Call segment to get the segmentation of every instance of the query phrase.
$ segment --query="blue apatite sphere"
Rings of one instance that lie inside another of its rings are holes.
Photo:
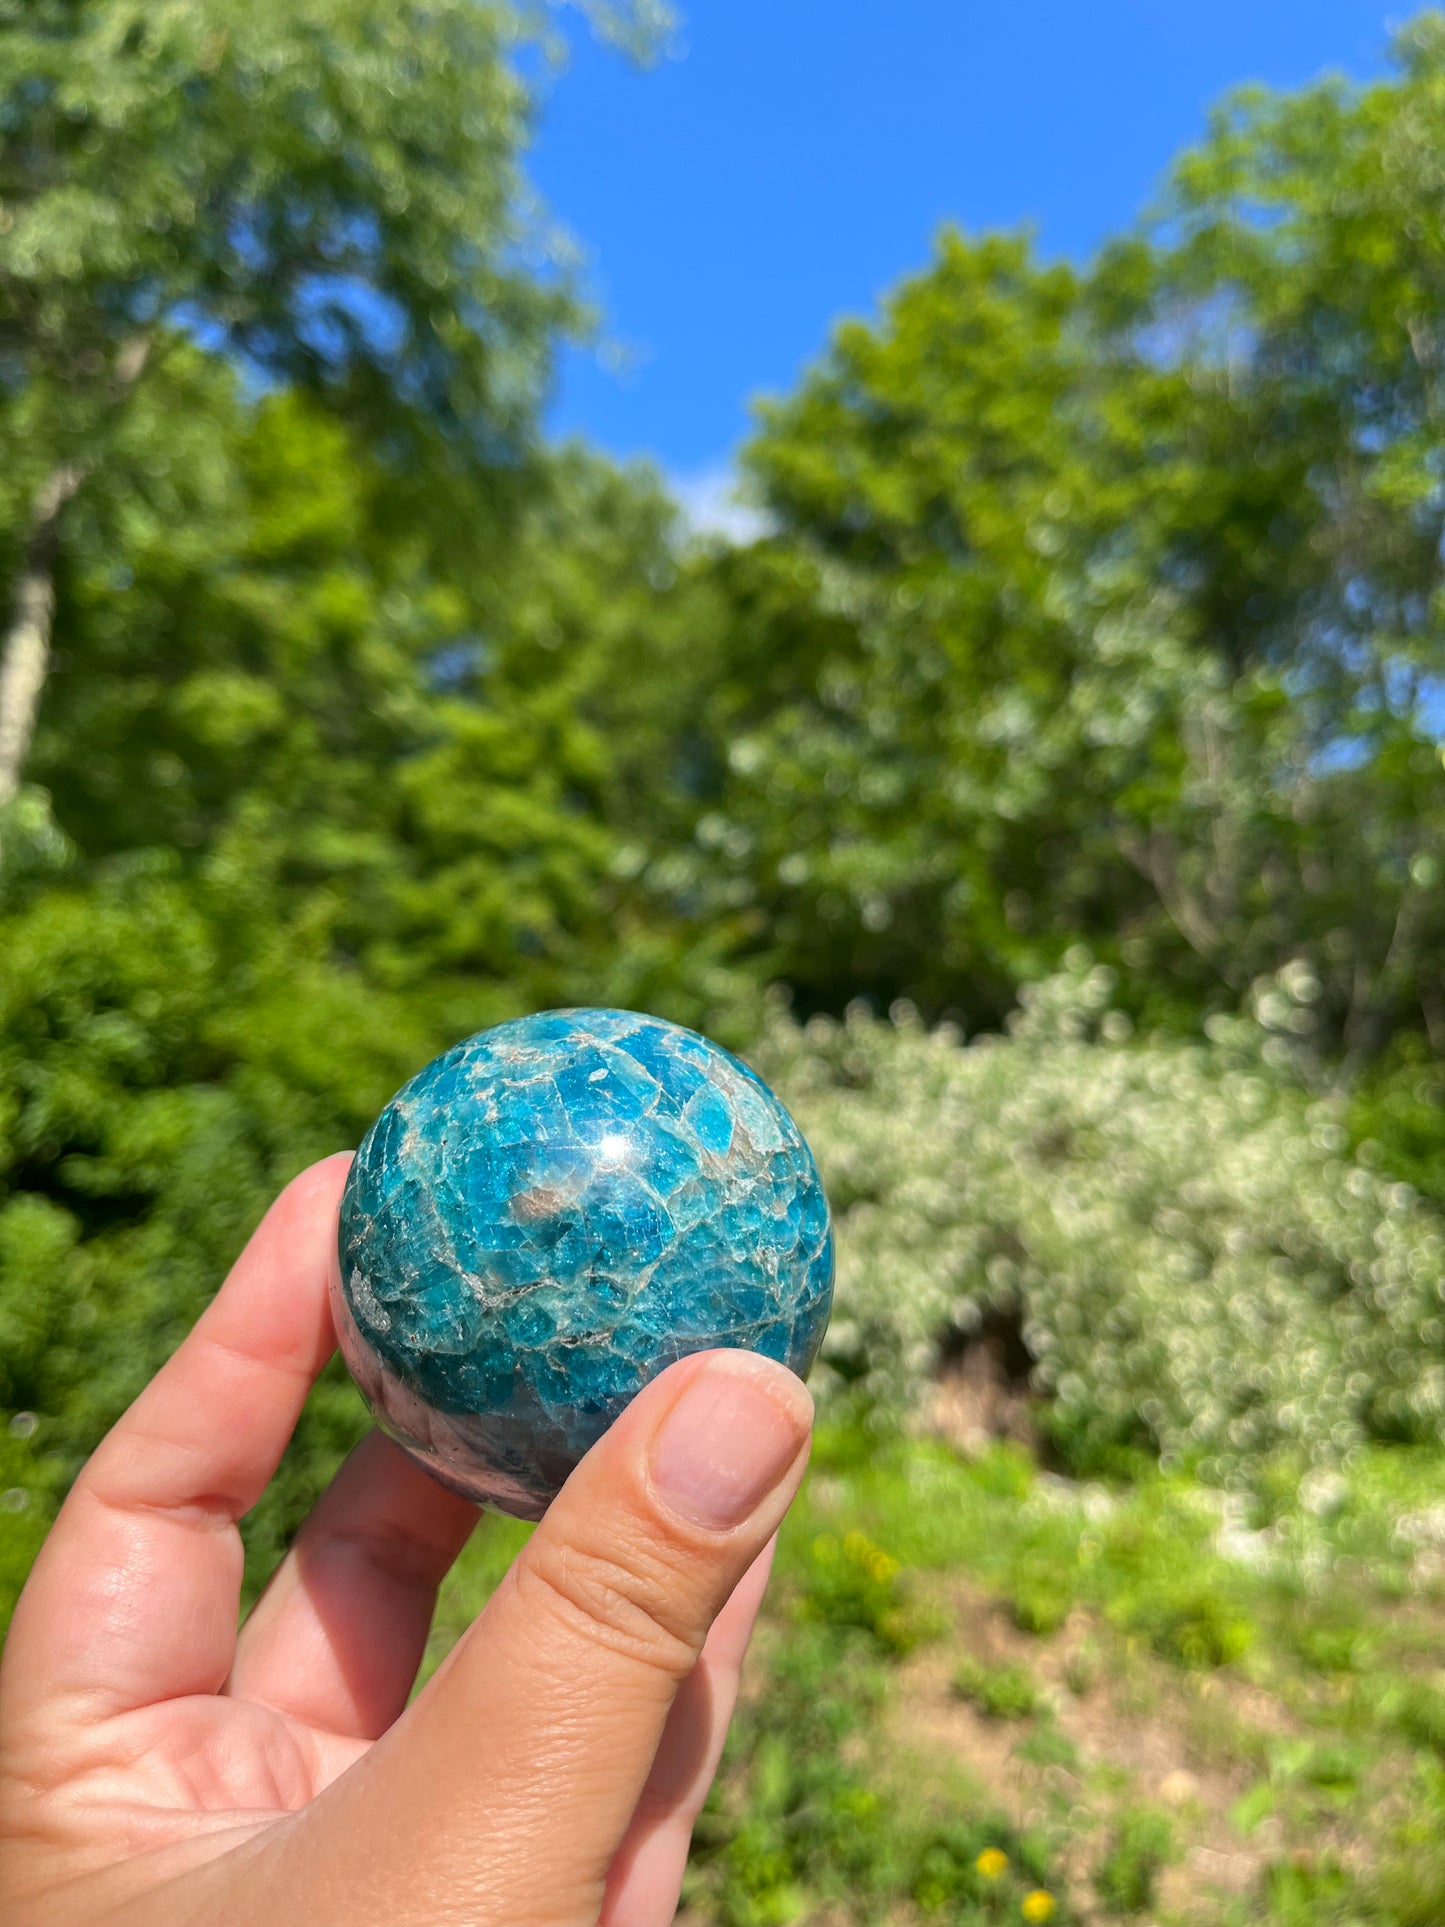
[[[342,1201],[334,1308],[343,1355],[381,1425],[444,1483],[485,1504],[521,1517],[538,1518],[578,1460],[644,1384],[682,1355],[717,1346],[755,1349],[805,1375],[819,1348],[830,1310],[834,1264],[829,1209],[812,1155],[785,1107],[741,1061],[698,1034],[651,1017],[614,1010],[565,1010],[507,1022],[455,1046],[416,1075],[383,1111],[360,1147]]]

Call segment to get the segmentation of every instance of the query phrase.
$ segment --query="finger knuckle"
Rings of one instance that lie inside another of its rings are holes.
[[[640,1554],[628,1558],[576,1543],[540,1543],[534,1538],[518,1562],[514,1579],[525,1604],[562,1621],[577,1636],[680,1681],[694,1668],[702,1643],[675,1571],[661,1561]]]

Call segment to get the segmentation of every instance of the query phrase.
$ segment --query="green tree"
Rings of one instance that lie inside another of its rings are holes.
[[[1435,205],[1445,109],[1445,19],[1432,13],[1404,32],[1389,79],[1237,98],[1175,170],[1158,219],[1080,273],[1039,264],[1023,239],[944,235],[934,265],[891,297],[878,323],[846,323],[795,396],[766,407],[748,461],[774,533],[707,566],[721,611],[708,790],[695,815],[699,876],[755,914],[754,952],[813,1004],[834,1009],[857,989],[991,1022],[1080,936],[1122,964],[1156,1015],[1234,1006],[1253,980],[1294,960],[1314,974],[1316,1036],[1353,1073],[1402,1025],[1445,1039],[1436,957],[1445,933],[1445,770],[1442,766],[1440,363],[1435,340],[1445,249]]]
[[[1445,476],[1439,436],[1445,397],[1445,234],[1439,218],[1440,154],[1445,131],[1445,15],[1429,11],[1396,38],[1396,75],[1362,87],[1331,80],[1293,96],[1246,90],[1216,116],[1207,142],[1179,164],[1146,300],[1126,321],[1133,335],[1163,329],[1183,337],[1197,403],[1189,444],[1200,451],[1197,496],[1233,511],[1211,523],[1209,626],[1242,669],[1288,708],[1288,749],[1262,776],[1279,784],[1295,836],[1272,838],[1276,923],[1320,977],[1331,1027],[1353,1068],[1374,1059],[1398,1027],[1425,1031],[1437,1053],[1445,1046],[1445,1005],[1437,962],[1445,929],[1445,599]],[[1185,500],[1174,513],[1176,549],[1188,556]],[[1234,453],[1220,460],[1215,423],[1228,418]],[[1128,282],[1127,259],[1104,266]],[[1254,565],[1240,581],[1236,557]]]
[[[1070,270],[1038,268],[1022,241],[945,235],[934,268],[893,295],[877,328],[853,322],[837,330],[828,358],[792,399],[767,407],[750,459],[778,533],[716,565],[727,593],[727,729],[718,802],[698,830],[728,877],[747,875],[758,892],[770,961],[813,1004],[836,1009],[859,989],[995,1016],[1056,948],[1115,910],[1117,858],[1106,848],[1100,885],[1097,794],[1078,782],[1080,737],[1115,693],[1107,672],[1071,706],[1072,679],[1091,667],[1093,629],[1124,605],[1116,577],[1095,581],[1091,565],[1129,511],[1128,437],[1112,417],[1122,384],[1082,332],[1083,289]],[[1108,751],[1117,763],[1153,741],[1170,672],[1163,664]],[[1150,660],[1148,638],[1121,627],[1116,646],[1133,661]],[[1127,557],[1124,572],[1137,585],[1142,565]]]
[[[515,154],[525,132],[529,99],[510,58],[517,19],[507,7],[463,0],[395,7],[344,0],[148,5],[131,0],[48,0],[0,11],[0,505],[14,605],[0,652],[0,806],[16,795],[45,677],[69,509],[88,494],[95,514],[140,501],[166,514],[167,451],[138,429],[173,357],[196,338],[266,383],[307,391],[366,438],[374,457],[438,516],[461,493],[467,518],[507,499],[530,442],[549,334],[567,314],[566,294],[519,265]]]

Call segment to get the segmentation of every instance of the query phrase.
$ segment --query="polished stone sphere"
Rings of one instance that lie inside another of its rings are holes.
[[[682,1355],[717,1346],[755,1349],[805,1375],[820,1346],[832,1299],[833,1247],[828,1207],[812,1155],[784,1106],[742,1062],[698,1034],[644,1015],[612,1010],[560,1010],[505,1023],[455,1046],[416,1075],[385,1109],[362,1142],[343,1196],[333,1308],[343,1354],[380,1425],[445,1484],[501,1511],[537,1519],[582,1455],[645,1383]]]

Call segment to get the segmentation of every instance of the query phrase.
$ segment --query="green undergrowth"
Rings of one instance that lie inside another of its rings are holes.
[[[1239,1927],[1246,1921],[1338,1923],[1338,1927],[1409,1927],[1445,1917],[1445,1458],[1437,1450],[1378,1448],[1357,1453],[1339,1473],[1305,1473],[1283,1461],[1258,1468],[1252,1491],[1224,1496],[1184,1476],[1154,1473],[1127,1484],[1077,1484],[1043,1473],[1026,1453],[1003,1445],[967,1464],[939,1445],[893,1439],[864,1452],[857,1436],[825,1436],[780,1569],[795,1578],[820,1525],[878,1548],[896,1571],[894,1613],[925,1622],[960,1579],[974,1605],[938,1633],[949,1650],[949,1690],[985,1718],[1020,1730],[1014,1758],[1054,1769],[1057,1819],[1044,1835],[1057,1859],[1071,1855],[1070,1829],[1098,1831],[1082,1911],[1090,1919],[1150,1917]],[[1162,1813],[1147,1782],[1111,1772],[1106,1750],[1088,1759],[1069,1741],[1055,1699],[1104,1701],[1172,1736],[1216,1780],[1246,1783],[1219,1816],[1214,1836],[1258,1860],[1247,1896],[1211,1896],[1204,1875],[1187,1901],[1160,1912],[1159,1878],[1210,1818]],[[990,1662],[969,1646],[981,1610],[994,1615],[1025,1656]],[[1046,1692],[1039,1672],[1051,1655],[1057,1688]]]
[[[22,1414],[0,1430],[0,1640],[8,1628],[16,1601],[59,1503],[59,1478],[36,1448],[33,1420]]]

